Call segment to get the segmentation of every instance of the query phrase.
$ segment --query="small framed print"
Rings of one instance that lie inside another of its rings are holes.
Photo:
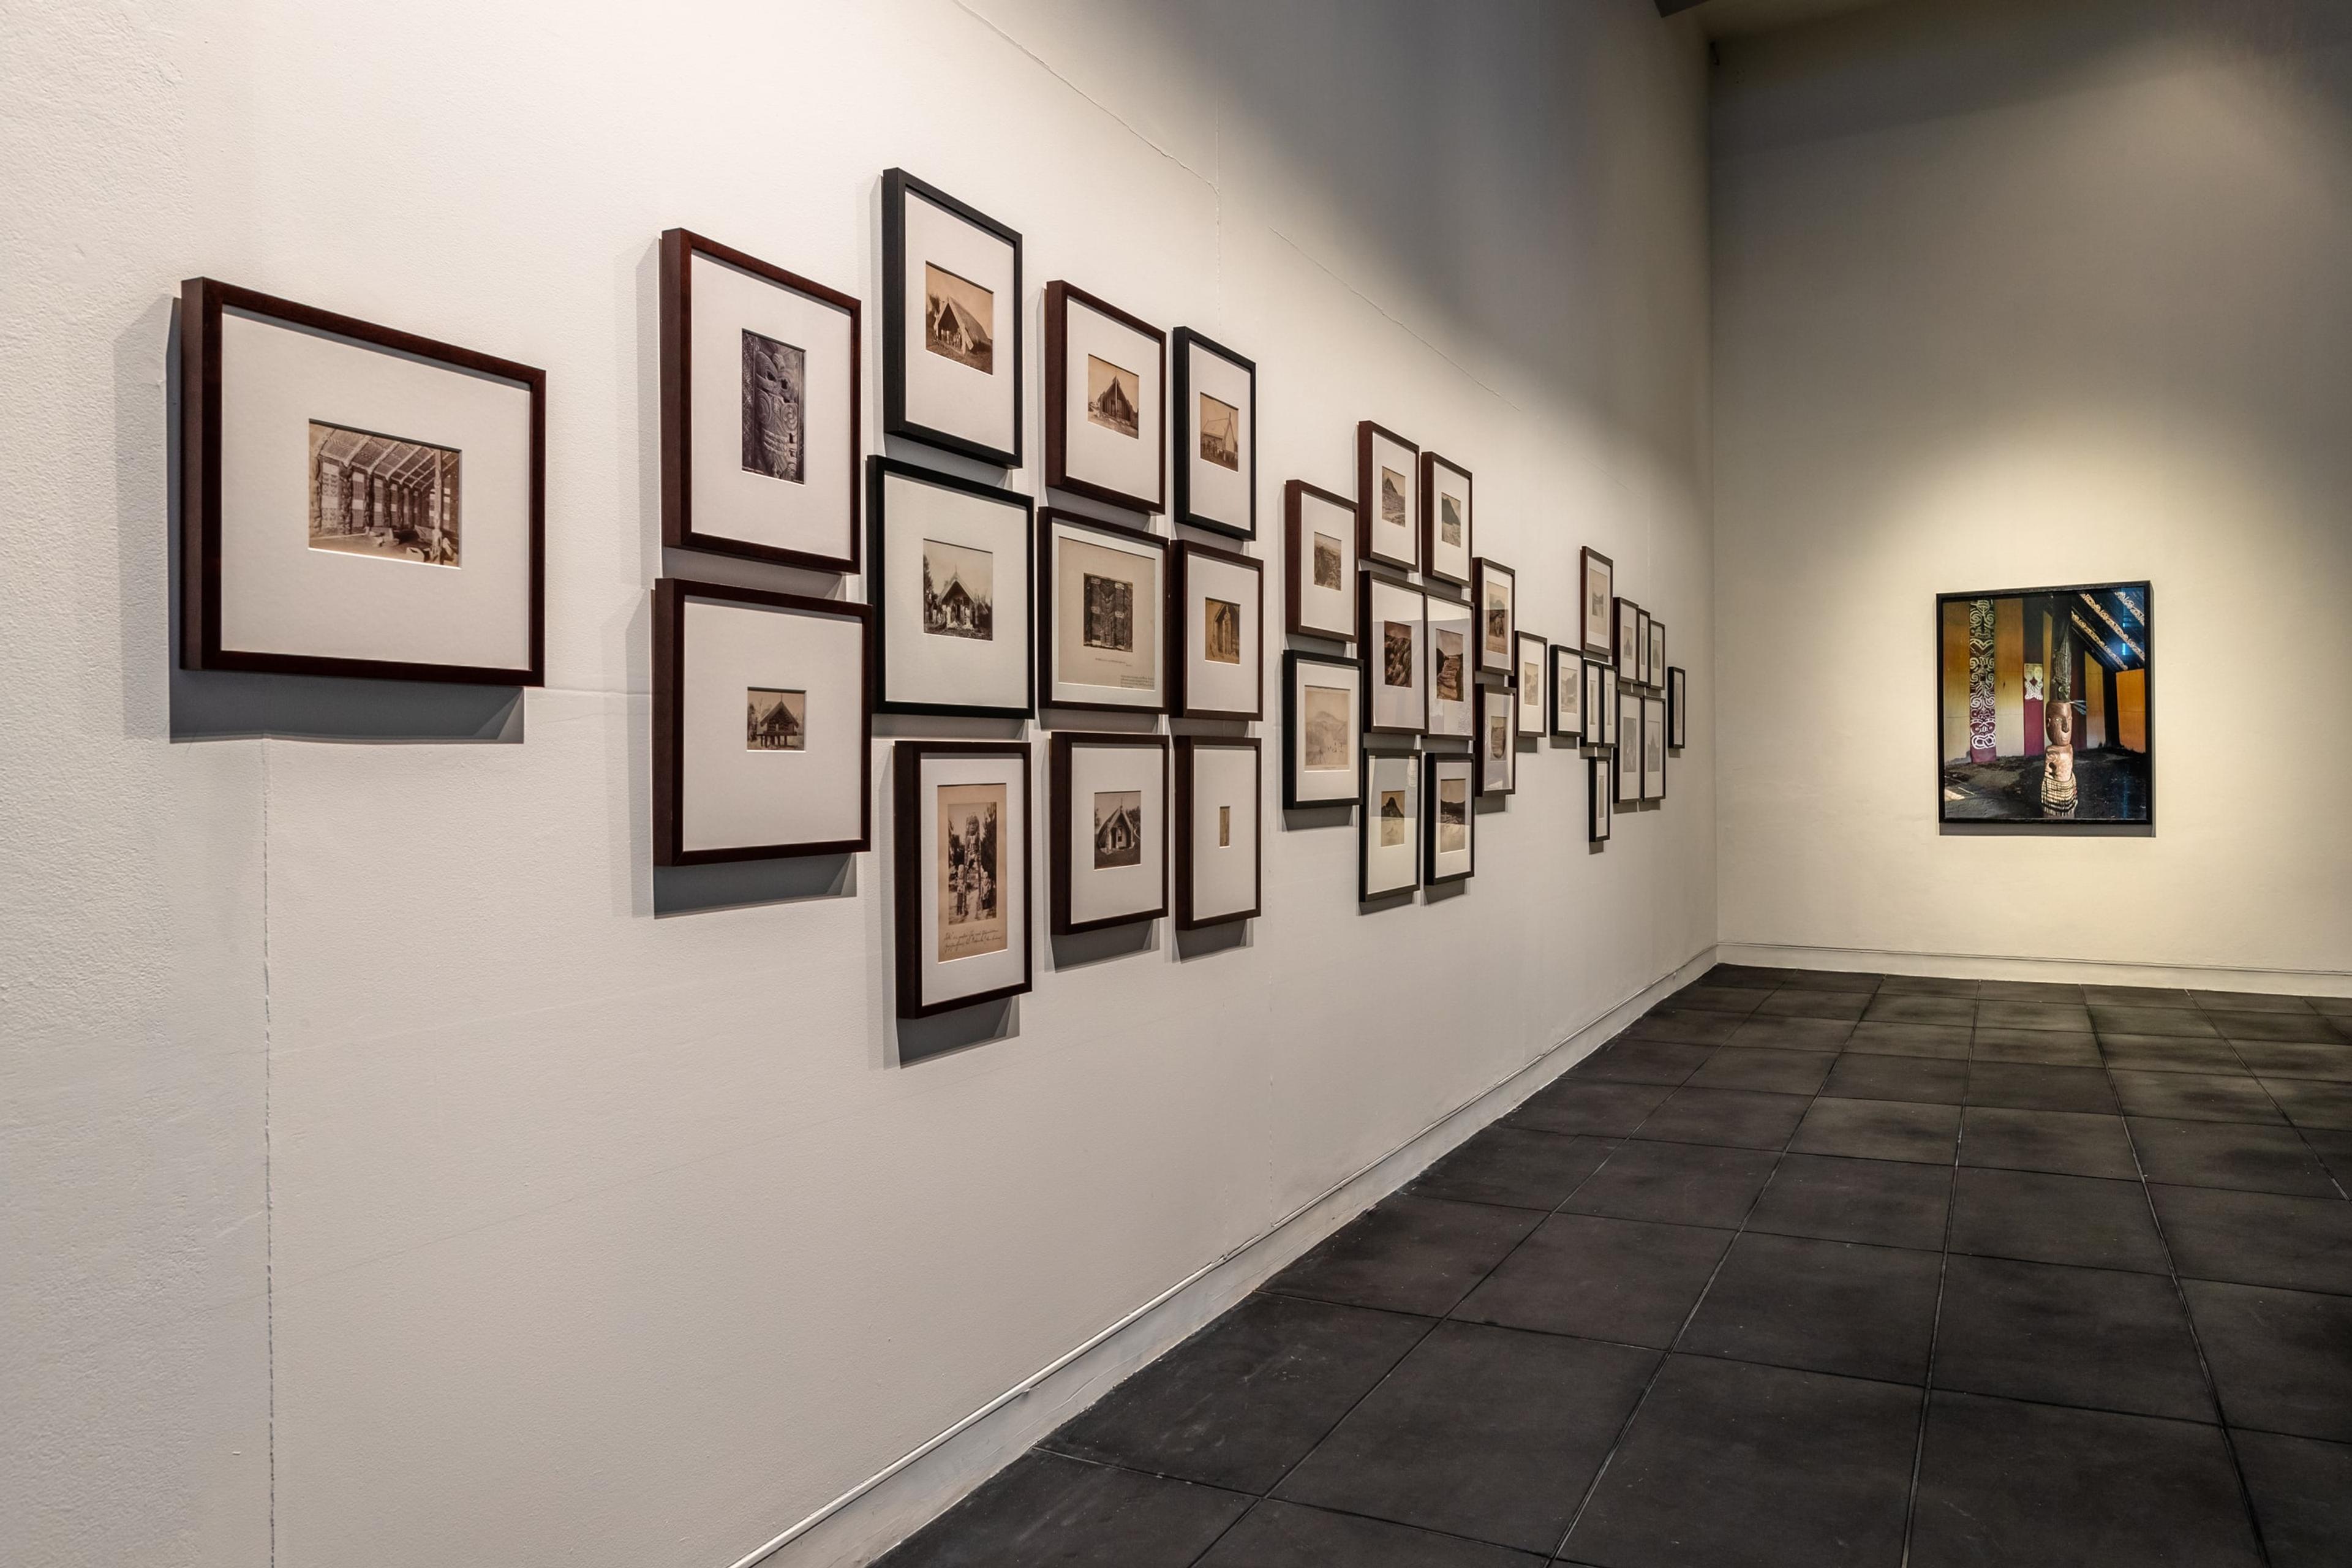
[[[1261,716],[1263,677],[1262,566],[1256,559],[1189,541],[1179,541],[1174,547],[1172,603],[1177,621],[1170,635],[1170,659],[1174,671],[1173,713],[1186,717],[1254,721]]]
[[[1598,659],[1582,659],[1583,708],[1581,716],[1583,746],[1599,748],[1606,745],[1609,706],[1606,678],[1611,668]]]
[[[1173,332],[1175,463],[1174,521],[1247,539],[1256,536],[1255,363],[1189,328],[1179,327]]]
[[[897,1016],[917,1018],[1027,992],[1033,979],[1029,904],[1030,746],[1024,742],[898,741],[893,750]]]
[[[1166,915],[1168,834],[1168,739],[1158,734],[1058,732],[1052,737],[1049,757],[1051,801],[1050,911],[1053,934],[1069,935]]]
[[[1582,650],[1589,658],[1610,658],[1614,647],[1612,616],[1613,603],[1613,561],[1587,546],[1580,551],[1580,635]]]
[[[1433,593],[1423,595],[1425,608],[1423,682],[1427,696],[1425,734],[1467,738],[1475,732],[1476,688],[1470,668],[1475,630],[1473,607],[1466,602]]]
[[[530,687],[544,683],[544,373],[541,370],[200,277],[182,285],[182,668]]]
[[[880,711],[1024,718],[1034,710],[1032,596],[1033,500],[1025,495],[876,455],[868,459],[869,593],[875,610],[875,708]]]
[[[1648,685],[1662,691],[1665,684],[1665,631],[1663,623],[1653,617],[1645,617],[1647,637],[1645,667]]]
[[[1686,671],[1678,667],[1670,667],[1667,671],[1666,698],[1668,748],[1679,752],[1686,746],[1687,705]]]
[[[1616,699],[1617,719],[1612,742],[1615,748],[1615,799],[1619,804],[1637,802],[1642,798],[1643,723],[1642,700],[1635,692],[1620,690]]]
[[[1022,466],[1022,237],[1018,232],[898,168],[883,176],[884,380],[885,431],[1006,468]]]
[[[1642,798],[1651,801],[1663,800],[1665,795],[1665,716],[1663,698],[1645,697],[1641,700],[1643,715],[1642,776]]]
[[[1637,669],[1636,683],[1645,687],[1654,684],[1653,672],[1650,662],[1652,619],[1646,610],[1637,611],[1636,664]]]
[[[1357,521],[1354,501],[1295,479],[1285,484],[1285,567],[1287,632],[1352,644],[1356,639]]]
[[[1375,561],[1410,572],[1418,569],[1420,535],[1417,485],[1418,447],[1368,419],[1358,424],[1358,553],[1363,560]]]
[[[1622,713],[1618,672],[1613,665],[1602,667],[1602,683],[1601,704],[1604,730],[1601,744],[1614,748],[1620,742]]]
[[[1475,670],[1480,676],[1495,676],[1507,685],[1515,680],[1515,574],[1510,568],[1481,556],[1474,562],[1473,600],[1479,620]]]
[[[1610,758],[1596,755],[1587,759],[1588,801],[1588,841],[1593,843],[1606,843],[1611,837],[1612,823],[1610,770],[1612,763]]]
[[[1155,515],[1166,510],[1166,333],[1066,280],[1047,284],[1045,297],[1046,484],[1091,499]]]
[[[1361,754],[1359,824],[1360,853],[1359,899],[1364,902],[1412,890],[1420,884],[1422,837],[1418,828],[1421,807],[1419,771],[1423,759],[1413,752],[1365,752]]]
[[[1285,654],[1284,740],[1284,807],[1294,810],[1342,804],[1354,800],[1358,787],[1357,761],[1360,748],[1360,691],[1364,672],[1356,661],[1292,649]]]
[[[1615,646],[1614,668],[1620,681],[1640,684],[1640,660],[1643,645],[1639,628],[1640,609],[1633,601],[1621,597],[1613,601]]]
[[[1517,737],[1515,721],[1517,709],[1517,693],[1501,687],[1479,687],[1480,725],[1476,743],[1476,755],[1478,763],[1477,793],[1483,795],[1504,795],[1516,791]]]
[[[1553,644],[1549,647],[1550,700],[1549,734],[1581,744],[1585,742],[1585,690],[1589,682],[1586,662],[1576,648],[1563,644]]]
[[[860,378],[861,307],[857,300],[680,227],[665,231],[660,243],[663,540],[667,546],[727,553],[819,571],[856,573],[859,565]]]
[[[1423,882],[1430,886],[1464,880],[1475,874],[1475,811],[1473,807],[1475,759],[1465,755],[1432,753],[1423,758],[1425,795],[1423,805],[1423,862],[1427,868]]]
[[[1417,734],[1425,731],[1429,720],[1423,668],[1428,608],[1423,592],[1367,572],[1360,579],[1360,647],[1365,676],[1362,730],[1365,733]]]
[[[1475,554],[1472,510],[1473,475],[1433,451],[1423,453],[1421,471],[1422,546],[1423,571],[1429,576],[1463,586],[1469,585]]]
[[[1176,927],[1187,931],[1256,918],[1260,910],[1261,751],[1256,738],[1188,736],[1176,739]]]
[[[1164,626],[1168,599],[1167,541],[1141,531],[1046,507],[1039,511],[1038,532],[1042,566],[1038,584],[1044,660],[1042,705],[1070,709],[1160,712],[1170,705]]]
[[[1517,651],[1514,689],[1517,700],[1517,711],[1515,717],[1516,732],[1520,741],[1532,742],[1546,731],[1548,685],[1546,678],[1549,645],[1546,638],[1534,634],[1517,632],[1515,636]]]

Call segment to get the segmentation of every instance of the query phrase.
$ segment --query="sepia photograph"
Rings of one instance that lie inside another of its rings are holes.
[[[758,751],[802,751],[805,745],[805,691],[752,688],[747,689],[747,749]]]
[[[1469,780],[1465,777],[1441,777],[1437,782],[1437,819],[1438,850],[1443,853],[1459,852],[1467,847],[1468,828],[1467,823]]]
[[[459,451],[313,420],[310,422],[309,546],[312,549],[456,567],[459,565]]]
[[[923,542],[923,626],[926,634],[979,640],[993,640],[992,555],[989,552],[927,539]]]
[[[1448,493],[1441,496],[1439,512],[1440,538],[1442,542],[1450,547],[1459,548],[1463,542],[1461,505],[1457,497]]]
[[[1203,460],[1237,473],[1240,468],[1240,420],[1238,408],[1205,393],[1199,394],[1199,424],[1200,455]]]
[[[1394,847],[1407,843],[1408,821],[1403,791],[1400,789],[1384,789],[1380,792],[1379,818],[1379,842],[1382,847]]]
[[[1339,538],[1318,531],[1312,537],[1312,581],[1318,589],[1339,590],[1343,589],[1343,546]]]
[[[1220,805],[1218,808],[1219,817],[1219,847],[1230,847],[1232,843],[1231,835],[1231,825],[1232,808],[1231,805]]]
[[[926,266],[926,345],[929,350],[985,374],[993,374],[992,333],[993,291],[927,261]]]
[[[943,785],[937,792],[939,820],[939,921],[938,960],[942,963],[1000,952],[1009,945],[1001,900],[1001,826],[1006,804],[1006,786],[1002,784]]]
[[[1490,762],[1500,762],[1508,758],[1510,748],[1510,725],[1507,712],[1491,711],[1487,718],[1487,757]]]
[[[1446,701],[1462,701],[1465,695],[1465,652],[1463,635],[1457,631],[1436,629],[1433,633],[1436,661],[1433,685],[1435,698]]]
[[[1486,586],[1484,615],[1486,651],[1507,668],[1510,658],[1510,608],[1507,590],[1502,584],[1489,580]]]
[[[1084,640],[1087,647],[1118,652],[1131,652],[1135,649],[1134,603],[1134,583],[1087,573],[1083,579]]]
[[[1094,795],[1094,868],[1098,870],[1139,866],[1142,858],[1141,792],[1130,791],[1097,791]]]
[[[1408,526],[1405,477],[1394,469],[1383,466],[1380,470],[1381,490],[1380,503],[1382,521],[1389,526],[1402,528]]]
[[[1088,353],[1087,358],[1087,422],[1132,438],[1139,438],[1140,380],[1137,373]]]
[[[1303,766],[1308,771],[1352,770],[1354,763],[1349,742],[1353,693],[1346,689],[1310,684],[1305,684],[1302,730]]]
[[[1383,684],[1389,687],[1408,689],[1413,686],[1413,627],[1411,623],[1383,621]]]
[[[1237,665],[1241,662],[1242,635],[1240,605],[1211,596],[1204,598],[1203,656],[1210,662]]]
[[[741,331],[741,466],[745,471],[797,484],[803,482],[803,433],[805,426],[805,354],[803,349],[747,330]]]

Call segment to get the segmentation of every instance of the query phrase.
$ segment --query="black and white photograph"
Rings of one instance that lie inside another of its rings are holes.
[[[1364,689],[1365,732],[1421,734],[1428,724],[1426,673],[1423,668],[1429,606],[1423,591],[1366,573],[1360,577],[1360,635],[1366,676]]]
[[[1086,647],[1122,654],[1135,652],[1135,584],[1129,579],[1086,573],[1082,574],[1084,607],[1083,632]]]
[[[1291,633],[1352,644],[1357,635],[1356,566],[1357,521],[1351,500],[1296,479],[1284,486],[1284,544],[1286,629]]]
[[[1053,736],[1048,757],[1052,795],[1051,925],[1056,936],[1165,915],[1170,823],[1168,808],[1168,741],[1151,733],[1082,733],[1062,731]]]
[[[1479,725],[1476,738],[1477,793],[1482,795],[1507,795],[1515,791],[1517,762],[1516,693],[1500,686],[1478,688]]]
[[[1664,800],[1665,794],[1666,751],[1666,728],[1664,699],[1645,696],[1642,700],[1643,720],[1643,769],[1642,790],[1643,799],[1650,801]]]
[[[1532,742],[1545,732],[1548,711],[1548,681],[1546,672],[1549,645],[1545,637],[1523,631],[1516,633],[1517,660],[1513,687],[1518,701],[1515,722],[1517,736],[1523,742]]]
[[[806,354],[803,349],[747,329],[742,330],[741,458],[744,471],[795,484],[803,482],[803,436],[806,410],[805,387]]]
[[[929,635],[987,641],[993,637],[993,558],[987,551],[927,539],[922,542],[923,630]]]
[[[1171,711],[1184,717],[1255,720],[1263,705],[1262,564],[1255,558],[1189,540],[1174,544],[1172,568],[1181,619],[1170,649],[1175,678]]]
[[[1166,510],[1167,333],[1076,285],[1058,279],[1047,284],[1045,300],[1046,485],[1149,515]]]
[[[1344,588],[1344,546],[1339,536],[1318,531],[1312,534],[1312,583],[1317,589],[1338,590]]]
[[[1031,983],[1029,745],[1023,742],[901,740],[892,750],[897,1012],[900,1018],[920,1017],[1026,992]]]
[[[1687,731],[1687,678],[1685,670],[1678,667],[1670,667],[1667,670],[1666,693],[1668,748],[1677,752],[1685,748]]]
[[[1353,660],[1293,649],[1284,654],[1284,806],[1291,810],[1345,804],[1355,797],[1362,668]]]
[[[1041,511],[1038,535],[1045,562],[1040,582],[1046,703],[1051,706],[1150,712],[1165,709],[1167,695],[1163,658],[1167,541],[1142,531],[1050,508]]]
[[[1363,752],[1360,759],[1359,795],[1359,900],[1365,902],[1407,892],[1420,885],[1422,878],[1422,767],[1427,760],[1413,752]]]
[[[1423,884],[1432,887],[1464,880],[1475,871],[1475,759],[1457,754],[1429,753],[1423,760],[1425,797],[1423,804]]]
[[[1368,419],[1358,426],[1358,553],[1360,560],[1383,563],[1409,572],[1420,569],[1421,532],[1418,479],[1421,455],[1418,447]]]
[[[1588,842],[1595,844],[1605,844],[1611,837],[1613,823],[1611,780],[1612,758],[1594,754],[1587,759],[1586,776],[1588,794]]]
[[[1239,665],[1242,655],[1242,609],[1236,603],[1210,596],[1203,599],[1203,654],[1208,662]]]
[[[757,751],[800,751],[805,749],[806,695],[805,691],[749,687],[746,695],[746,747]]]
[[[883,176],[884,378],[885,435],[911,439],[998,467],[1018,468],[1022,463],[1022,236],[1012,227],[898,168]]]
[[[1353,752],[1352,689],[1347,686],[1317,684],[1310,679],[1302,689],[1300,753],[1304,769],[1309,772],[1344,771],[1351,768]]]
[[[1171,514],[1177,522],[1244,538],[1256,535],[1255,365],[1250,359],[1188,327],[1178,327],[1171,335],[1175,450]]]
[[[1585,660],[1576,647],[1554,642],[1547,650],[1550,668],[1550,707],[1547,729],[1552,737],[1580,744],[1584,742],[1585,689],[1589,683]]]
[[[1637,613],[1636,639],[1637,667],[1637,684],[1646,687],[1654,683],[1654,675],[1651,663],[1652,634],[1653,619],[1645,609]]]
[[[1634,601],[1620,596],[1613,603],[1615,648],[1614,668],[1619,681],[1637,685],[1642,683],[1642,658],[1643,645],[1640,625],[1641,610]]]
[[[1604,729],[1601,744],[1613,748],[1618,745],[1622,730],[1622,706],[1619,700],[1620,693],[1618,673],[1613,664],[1601,667],[1601,700],[1600,705]]]
[[[1613,653],[1612,610],[1614,601],[1612,560],[1588,546],[1580,550],[1580,636],[1583,653],[1589,658],[1607,658]]]
[[[938,872],[940,884],[938,959],[943,963],[1003,952],[1008,943],[1002,887],[1005,869],[1003,848],[1007,789],[1002,784],[952,786],[939,791],[940,847]]]
[[[1645,671],[1647,683],[1654,689],[1663,689],[1666,684],[1665,641],[1665,629],[1663,623],[1651,616],[1646,622],[1646,650]]]
[[[1582,744],[1588,748],[1606,745],[1609,706],[1608,677],[1611,672],[1608,666],[1596,659],[1587,658],[1582,661]]]
[[[934,264],[925,263],[925,349],[986,376],[994,372],[994,298],[991,289]]]
[[[1093,864],[1097,870],[1140,864],[1142,852],[1141,791],[1096,791],[1093,805],[1094,814]]]
[[[1486,557],[1476,557],[1473,563],[1473,598],[1479,622],[1474,669],[1478,676],[1497,679],[1508,686],[1517,680],[1516,633],[1516,576],[1512,569]]]
[[[1381,522],[1388,527],[1401,529],[1406,526],[1409,517],[1409,503],[1405,488],[1405,477],[1393,468],[1383,466],[1379,470],[1379,505]]]
[[[1620,804],[1637,803],[1642,797],[1643,768],[1643,700],[1636,692],[1620,689],[1615,701],[1617,715],[1612,739],[1615,749],[1615,800]]]
[[[1086,416],[1090,423],[1133,440],[1139,437],[1140,377],[1134,372],[1089,353],[1087,363],[1088,388]]]
[[[1467,652],[1463,633],[1459,630],[1433,628],[1431,635],[1434,672],[1432,695],[1441,700],[1462,701],[1465,694]]]
[[[1034,709],[1034,634],[1032,565],[1037,525],[1029,496],[878,455],[869,459],[867,588],[876,616],[877,708],[880,711],[1024,718]],[[1068,640],[1077,642],[1075,619]]]
[[[1427,700],[1423,731],[1429,735],[1468,739],[1475,731],[1477,687],[1472,670],[1473,647],[1476,636],[1473,608],[1467,602],[1434,592],[1424,595]]]
[[[1467,469],[1433,452],[1422,453],[1420,478],[1423,521],[1423,570],[1428,576],[1461,586],[1470,585],[1475,551],[1473,522],[1473,477]]]
[[[310,548],[450,567],[460,567],[459,455],[457,450],[310,420]]]
[[[1240,410],[1205,392],[1198,395],[1199,457],[1203,461],[1236,473],[1240,468]]]

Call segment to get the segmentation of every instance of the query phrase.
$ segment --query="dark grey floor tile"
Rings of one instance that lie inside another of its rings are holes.
[[[1412,1195],[1546,1210],[1556,1208],[1600,1163],[1616,1145],[1612,1140],[1540,1131],[1498,1123],[1475,1135],[1435,1164],[1408,1189]]]
[[[2265,1078],[2311,1079],[2342,1082],[2352,1081],[2352,1045],[2274,1042],[2233,1041],[2236,1054],[2252,1071]]]
[[[2200,990],[2189,993],[2192,1001],[2208,1011],[2309,1014],[2314,1011],[2311,1001],[2300,996],[2269,994]]]
[[[2140,1174],[2122,1118],[2114,1115],[1973,1107],[1964,1111],[1959,1152],[1961,1165],[2135,1181]]]
[[[1557,1215],[1549,1219],[1456,1309],[1457,1319],[1665,1349],[1672,1342],[1732,1237],[1727,1231],[1572,1215]]]
[[[1747,1224],[1752,1231],[1937,1251],[1942,1247],[1952,1180],[1948,1166],[1790,1153],[1784,1155]]]
[[[2292,1128],[2247,1124],[2134,1118],[2130,1124],[2141,1168],[2150,1182],[2176,1184],[2326,1198],[2339,1197],[2334,1182],[2304,1136]]]
[[[2326,1294],[2191,1279],[2182,1282],[2226,1419],[2230,1425],[2336,1441],[2352,1441],[2352,1298]]]
[[[1857,1026],[1842,1047],[1848,1052],[1965,1060],[1969,1054],[1971,1029],[1968,1026],[1886,1023],[1866,1021]]]
[[[2189,1007],[2094,1005],[2091,1009],[2095,1029],[2101,1035],[2126,1034],[2204,1037],[2219,1037],[2219,1032],[2201,1011]]]
[[[1676,1008],[1750,1013],[1772,994],[1771,990],[1698,984],[1685,989],[1669,999]]]
[[[1988,980],[1980,983],[1979,997],[1987,1001],[2030,1001],[2061,1003],[2079,1005],[2085,1001],[2080,984]]]
[[[1619,1137],[1633,1131],[1673,1091],[1671,1086],[1598,1082],[1565,1076],[1531,1096],[1507,1119],[1511,1124],[1549,1131]]]
[[[2080,1004],[2003,1000],[1979,1002],[1975,1022],[1978,1026],[2082,1033],[2092,1029],[2092,1022],[2087,1007]]]
[[[2352,996],[2318,996],[2305,999],[2314,1010],[2323,1016],[2340,1019],[2352,1018]]]
[[[1326,1240],[1276,1277],[1266,1289],[1279,1293],[1398,1311],[1443,1316],[1544,1217],[1528,1210],[1401,1195],[1389,1199]]]
[[[1804,1096],[1686,1087],[1675,1090],[1631,1135],[1633,1139],[1716,1144],[1745,1148],[1778,1149],[1786,1143],[1810,1102]]]
[[[2116,1070],[2188,1072],[2245,1077],[2251,1071],[2228,1042],[2216,1038],[2107,1034],[2099,1037],[2099,1053],[2105,1066]]]
[[[1722,1049],[1689,1079],[1690,1087],[1737,1089],[1809,1095],[1820,1089],[1837,1056],[1830,1052],[1796,1051],[1775,1048],[1735,1049]]]
[[[1867,1022],[1952,1026],[1973,1026],[1979,1004],[1969,995],[1904,994],[1882,992],[1874,997],[1864,1017]]]
[[[1842,1047],[1853,1030],[1853,1024],[1840,1020],[1791,1017],[1766,1017],[1759,1016],[1748,1018],[1725,1041],[1730,1046],[1833,1052]]]
[[[2254,1568],[2260,1562],[2249,1519],[2221,1431],[2214,1426],[1937,1391],[1932,1397],[1921,1453],[1908,1568]]]
[[[1544,1568],[1544,1557],[1397,1524],[1271,1500],[1260,1502],[1200,1561],[1199,1568],[1329,1568],[1339,1563],[1353,1568]]]
[[[2148,1188],[2178,1270],[2183,1277],[2352,1295],[2352,1204],[2332,1196],[2314,1198],[2164,1184],[2151,1181]]]
[[[1866,994],[1874,992],[1885,984],[1887,978],[1873,973],[1797,969],[1782,971],[1780,983],[1782,986],[1820,991],[1840,991]]]
[[[1568,1560],[1638,1568],[1889,1568],[1899,1561],[1919,1393],[1890,1384],[1695,1356],[1671,1356],[1564,1548]]]
[[[1973,999],[1980,994],[1983,982],[1971,979],[1933,976],[1889,975],[1881,984],[1879,990],[1886,994],[1942,995]]]
[[[2302,1135],[2328,1168],[2342,1191],[2352,1192],[2352,1130],[2298,1129]]]
[[[2162,1276],[1969,1257],[1949,1258],[1936,1339],[1935,1384],[1939,1388],[2197,1421],[2217,1420],[2186,1311],[2172,1279]]]
[[[2352,1130],[2352,1084],[2276,1077],[2263,1077],[2259,1080],[2289,1121],[2301,1129]]]
[[[2094,1005],[2159,1006],[2186,1009],[2195,1007],[2195,1003],[2185,989],[2139,986],[2086,984],[2083,987],[2086,1002]]]
[[[1800,972],[1771,967],[1717,963],[1700,977],[1700,983],[1770,989],[1783,984]]]
[[[1278,1497],[1545,1553],[1556,1544],[1658,1361],[1656,1352],[1557,1336],[1452,1322],[1443,1326],[1413,1351],[1276,1489]]]
[[[1969,1055],[1974,1059],[2044,1065],[2097,1067],[2104,1065],[2097,1039],[2092,1033],[2006,1028],[1979,1025],[1973,1033]]]
[[[2234,1434],[2235,1446],[2273,1568],[2340,1568],[2352,1559],[2352,1446],[2251,1431]]]
[[[2224,1012],[2208,1009],[2204,1015],[2220,1031],[2223,1037],[2234,1042],[2264,1041],[2297,1042],[2340,1046],[2347,1043],[2347,1037],[2331,1020],[2309,1010],[2294,1013],[2256,1012]]]
[[[1762,1150],[1628,1141],[1566,1202],[1565,1212],[1686,1225],[1738,1227],[1772,1173],[1778,1155]]]
[[[1933,1253],[1750,1232],[1738,1237],[1675,1349],[1683,1352],[1892,1382],[1925,1382],[1942,1259]]]
[[[1696,1010],[1659,1009],[1647,1014],[1630,1026],[1620,1037],[1627,1039],[1649,1039],[1690,1044],[1722,1045],[1745,1020],[1745,1015]]]
[[[1684,1081],[1715,1053],[1716,1047],[1622,1037],[1600,1048],[1569,1070],[1571,1078],[1675,1087]]]
[[[1252,1503],[1245,1495],[1034,1450],[1019,1458],[958,1505],[879,1560],[876,1568],[1006,1568],[1013,1564],[1052,1564],[1085,1568],[1183,1568],[1208,1548]]]
[[[1789,1146],[1792,1152],[1950,1164],[1960,1115],[1958,1106],[1824,1098],[1814,1100]]]
[[[2138,1183],[2007,1170],[1964,1168],[1956,1173],[1950,1249],[1956,1253],[2158,1273],[2168,1271],[2168,1257],[2149,1212],[2146,1192]]]
[[[1821,1092],[1835,1098],[1899,1100],[1928,1104],[1958,1104],[1963,1100],[1969,1064],[1963,1060],[1871,1055],[1849,1051],[1834,1058],[1836,1065]]]
[[[2127,1114],[2181,1120],[2280,1123],[2284,1120],[2273,1099],[2257,1079],[2245,1076],[2169,1071],[2155,1072],[2116,1069],[2110,1072],[2122,1110]]]
[[[1794,1016],[1852,1022],[1859,1019],[1871,1000],[1868,994],[1857,992],[1807,990],[1789,988],[1776,992],[1755,1010],[1758,1016]]]
[[[1971,1060],[1967,1090],[1967,1104],[2022,1110],[2037,1110],[2111,1114],[2117,1110],[2116,1099],[2105,1073],[2099,1068]]]
[[[1258,1494],[1267,1490],[1321,1439],[1433,1326],[1429,1320],[1308,1300],[1255,1294],[1156,1362],[1142,1369],[1040,1446],[1069,1456]]]

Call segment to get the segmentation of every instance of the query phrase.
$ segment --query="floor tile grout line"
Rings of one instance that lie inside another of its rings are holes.
[[[1936,1303],[1931,1318],[1929,1347],[1922,1383],[1912,1465],[1906,1500],[1901,1554],[1898,1560],[1901,1568],[1908,1568],[1915,1542],[1918,1490],[1924,1462],[1925,1437],[1932,1407],[1937,1354],[1940,1341],[1940,1326],[1952,1253],[1951,1245],[1958,1199],[1958,1174],[1962,1167],[1967,1120],[1964,1106],[1955,1135],[1950,1177],[1948,1184],[1943,1244],[1938,1252],[1938,1277]]]

